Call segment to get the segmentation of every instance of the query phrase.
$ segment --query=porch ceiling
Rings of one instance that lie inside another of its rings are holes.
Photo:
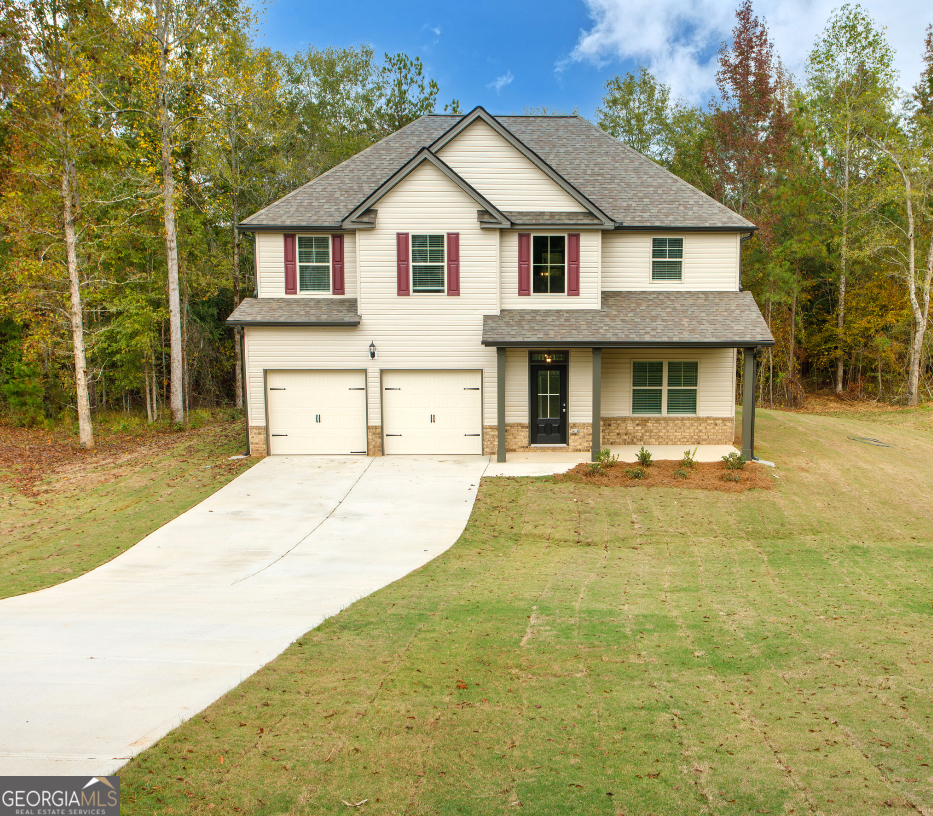
[[[750,292],[602,292],[602,309],[507,309],[496,315],[484,315],[483,344],[487,346],[539,348],[546,347],[716,347],[727,348],[774,345],[774,340]]]

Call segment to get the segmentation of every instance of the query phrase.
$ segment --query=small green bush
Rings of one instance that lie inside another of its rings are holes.
[[[41,423],[44,418],[44,387],[38,367],[20,363],[16,363],[14,368],[12,377],[3,385],[1,390],[16,423],[27,427]]]
[[[211,412],[203,409],[197,409],[188,413],[188,426],[193,429],[200,429],[210,424],[213,418]]]
[[[696,465],[696,461],[695,457],[698,447],[697,445],[692,451],[686,450],[681,461],[681,467],[692,470]]]
[[[725,463],[727,468],[731,471],[739,470],[745,467],[746,461],[742,455],[734,451],[721,457]]]
[[[688,470],[683,467],[676,469],[673,473],[673,477],[686,480],[688,476]]]
[[[602,467],[613,467],[618,461],[618,456],[612,454],[611,450],[607,447],[601,449],[597,455],[596,460]]]
[[[641,480],[646,476],[646,472],[645,468],[641,467],[636,467],[625,470],[625,472],[627,477],[631,479],[637,480]]]
[[[598,460],[593,462],[588,463],[588,472],[596,475],[600,475],[604,472],[604,468],[602,463]]]
[[[726,481],[735,482],[740,482],[740,474],[734,470],[730,470],[724,477]]]
[[[642,446],[636,456],[637,460],[642,467],[649,467],[652,463],[652,454]]]

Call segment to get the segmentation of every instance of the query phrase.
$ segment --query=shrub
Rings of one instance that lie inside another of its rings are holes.
[[[626,470],[625,473],[628,478],[636,480],[640,480],[644,478],[646,474],[646,470],[642,467],[635,467]]]
[[[607,447],[601,449],[597,455],[596,460],[602,467],[613,467],[618,461],[618,456],[612,454],[610,449]]]
[[[587,467],[589,473],[596,475],[601,475],[604,471],[603,464],[599,461],[589,462]]]
[[[740,482],[740,475],[736,470],[731,470],[724,475],[724,480],[732,482]]]
[[[642,446],[636,456],[637,460],[642,467],[647,467],[651,465],[652,454],[648,451]]]
[[[683,467],[680,467],[673,472],[673,477],[686,480],[688,476],[688,470]]]
[[[32,426],[44,420],[44,388],[38,367],[18,363],[14,366],[13,375],[2,387],[2,392],[17,423],[26,426]]]
[[[734,451],[721,457],[729,471],[735,471],[744,468],[746,461],[742,455]]]
[[[213,418],[210,411],[203,409],[198,409],[189,412],[188,419],[189,427],[193,429],[200,429],[210,424]]]
[[[696,464],[695,456],[698,448],[698,446],[691,451],[686,450],[681,461],[681,467],[692,470]]]

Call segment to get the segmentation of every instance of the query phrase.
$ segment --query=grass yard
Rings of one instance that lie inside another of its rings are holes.
[[[933,536],[933,413],[921,410],[884,416],[760,412],[758,426],[759,456],[779,462],[777,489],[740,493],[645,487],[609,488],[539,479],[484,480],[470,523],[458,543],[444,555],[397,583],[355,604],[296,642],[279,658],[127,765],[121,773],[125,813],[372,814],[626,814],[848,814],[933,813]],[[870,436],[892,445],[886,449],[849,439]]]
[[[75,448],[72,438],[57,433],[3,427],[0,431],[3,448],[0,470],[0,579],[0,598],[37,590],[71,579],[108,561],[218,489],[252,464],[252,460],[228,460],[229,456],[242,452],[245,436],[242,420],[184,432],[141,435],[101,433],[97,450],[88,453]]]

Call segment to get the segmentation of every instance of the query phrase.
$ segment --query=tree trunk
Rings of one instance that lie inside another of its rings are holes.
[[[66,160],[62,169],[61,192],[63,203],[63,213],[66,253],[70,290],[70,315],[75,373],[76,397],[80,445],[86,448],[94,448],[94,439],[88,391],[82,305],[76,247],[75,217],[73,205],[75,198],[75,190],[72,183],[76,175],[74,164]]]
[[[848,241],[849,195],[851,150],[850,139],[847,125],[847,129],[844,168],[843,208],[842,240],[840,258],[840,278],[838,292],[837,328],[838,340],[835,393],[840,396],[843,392],[844,367],[843,350],[843,338],[845,310]]]
[[[158,411],[158,393],[156,371],[156,359],[153,351],[150,347],[152,378],[152,399],[153,421],[158,421],[159,416]]]
[[[148,362],[144,364],[143,376],[144,374],[144,392],[147,416],[147,423],[153,423],[153,414],[151,394],[149,375],[149,369]]]
[[[236,199],[236,190],[235,188],[232,208],[233,218],[233,303],[234,309],[240,304],[240,259],[241,237],[237,228],[238,218],[238,209]],[[243,408],[243,390],[241,346],[240,341],[241,328],[237,327],[233,331],[235,354],[235,405],[238,410]]]
[[[172,161],[172,127],[168,96],[168,10],[163,10],[163,16],[160,42],[159,65],[160,90],[158,120],[160,135],[163,184],[164,223],[165,227],[170,333],[170,406],[173,423],[183,423],[185,418],[183,399],[183,371],[179,281],[179,269],[176,216],[174,200],[174,175]]]

